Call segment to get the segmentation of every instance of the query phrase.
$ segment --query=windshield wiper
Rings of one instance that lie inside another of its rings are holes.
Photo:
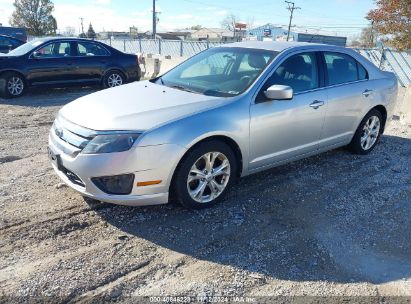
[[[198,94],[199,92],[192,90],[189,89],[185,87],[177,85],[174,85],[170,86],[170,87],[180,90],[192,93],[196,93]]]

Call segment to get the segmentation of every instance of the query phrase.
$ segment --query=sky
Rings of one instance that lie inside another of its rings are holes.
[[[271,23],[288,27],[289,13],[283,0],[173,0],[157,0],[156,4],[159,15],[158,31],[166,31],[184,28],[199,24],[205,27],[221,27],[221,21],[228,14],[234,14],[241,20],[247,22],[253,20],[253,25],[257,26]],[[103,31],[128,31],[130,26],[136,26],[140,32],[152,29],[152,0],[58,0],[54,0],[55,10],[53,14],[57,18],[58,28],[62,33],[68,25],[74,27],[78,32],[80,27],[80,17],[84,19],[84,26],[86,31],[90,22],[91,22],[96,32]],[[342,35],[357,35],[363,27],[370,23],[364,18],[368,11],[374,7],[374,0],[293,0],[300,9],[294,12],[293,25],[312,32],[319,31]],[[0,23],[8,25],[10,16],[13,10],[13,0],[0,0]]]

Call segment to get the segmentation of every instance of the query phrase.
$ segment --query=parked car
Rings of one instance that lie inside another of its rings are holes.
[[[12,50],[20,46],[25,43],[24,41],[14,38],[10,36],[4,35],[0,35],[0,53],[8,53]]]
[[[99,42],[86,39],[66,38],[42,38],[27,43],[6,54],[0,54],[0,92],[3,97],[9,98],[22,96],[28,87],[39,86],[56,86],[101,84],[105,87],[114,87],[125,83],[139,80],[141,73],[137,55],[123,53],[109,46]],[[1,87],[1,80],[4,81]]]
[[[4,35],[15,38],[24,42],[27,42],[27,36],[26,29],[24,28],[14,27],[10,27],[0,26],[0,35]]]
[[[98,92],[78,99],[66,105],[60,110],[49,135],[49,154],[56,172],[64,182],[85,196],[102,201],[128,205],[163,204],[174,198],[188,208],[200,208],[212,206],[220,200],[237,178],[339,147],[348,146],[354,153],[367,154],[373,150],[392,115],[397,95],[397,81],[394,74],[382,71],[353,50],[332,46],[298,43],[248,41],[213,48],[196,55],[158,78]]]

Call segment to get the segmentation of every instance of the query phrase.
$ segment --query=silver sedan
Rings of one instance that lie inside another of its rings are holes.
[[[189,208],[209,207],[222,200],[229,187],[239,178],[289,162],[343,146],[358,154],[368,154],[373,150],[392,115],[397,95],[397,81],[393,73],[383,72],[353,50],[338,47],[312,44],[269,42],[241,42],[210,49],[194,56],[160,77],[147,81],[137,82],[98,92],[75,100],[61,109],[49,134],[49,155],[55,170],[64,182],[85,196],[102,201],[128,205],[165,204],[172,198]]]

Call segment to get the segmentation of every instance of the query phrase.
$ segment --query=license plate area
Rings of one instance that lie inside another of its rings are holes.
[[[60,170],[61,170],[61,160],[60,155],[59,155],[55,153],[48,147],[48,156],[51,162]]]

